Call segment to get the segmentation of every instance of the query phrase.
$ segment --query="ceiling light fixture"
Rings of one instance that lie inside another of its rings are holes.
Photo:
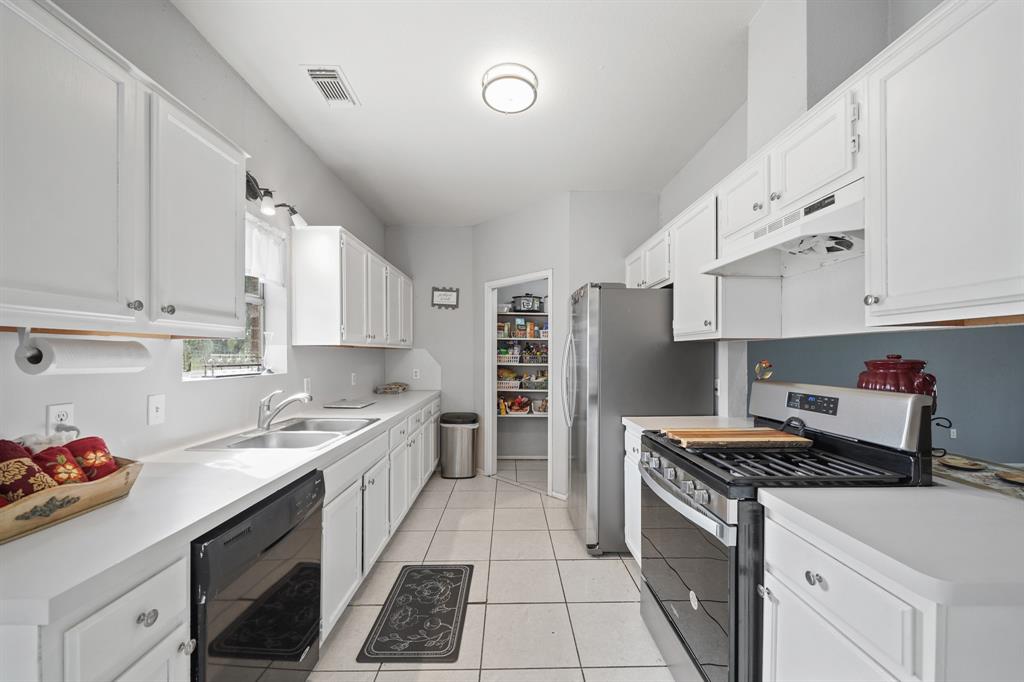
[[[260,188],[261,197],[260,206],[260,212],[265,215],[270,216],[275,215],[276,210],[273,198],[273,194],[272,190],[265,188]]]
[[[520,113],[532,107],[537,98],[538,80],[536,74],[528,67],[515,63],[501,63],[487,70],[482,79],[482,93],[484,102],[491,108],[501,113],[510,114]]]
[[[307,222],[298,212],[296,208],[292,205],[284,203],[274,205],[277,207],[282,207],[287,209],[293,227],[302,228],[309,226]]]

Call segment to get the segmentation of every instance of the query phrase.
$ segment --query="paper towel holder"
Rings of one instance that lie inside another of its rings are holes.
[[[26,361],[34,365],[38,365],[43,359],[43,354],[41,350],[35,346],[30,344],[31,327],[18,327],[17,331],[19,342],[19,350],[24,350]]]

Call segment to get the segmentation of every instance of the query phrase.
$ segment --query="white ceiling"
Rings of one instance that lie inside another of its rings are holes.
[[[508,212],[551,193],[567,190],[620,190],[657,192],[746,98],[746,26],[762,0],[486,2],[244,1],[172,0],[205,37],[337,174],[389,225],[471,225]],[[525,63],[539,75],[538,103],[524,114],[505,116],[488,109],[481,99],[480,80],[485,69],[504,60]],[[354,109],[329,109],[300,65],[340,65],[362,106]]]

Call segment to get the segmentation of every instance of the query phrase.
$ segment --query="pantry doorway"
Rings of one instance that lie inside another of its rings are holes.
[[[551,310],[552,271],[547,270],[485,283],[484,400],[482,469],[487,474],[548,495],[551,491],[552,409],[552,367],[554,363],[550,349],[554,347]]]

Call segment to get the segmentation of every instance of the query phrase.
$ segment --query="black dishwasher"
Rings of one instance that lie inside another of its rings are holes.
[[[249,678],[255,668],[263,670],[260,682],[294,678],[294,670],[311,670],[317,663],[319,651],[322,512],[324,485],[322,472],[316,470],[280,490],[192,542],[192,634],[198,644],[192,658],[192,679],[198,682]]]

